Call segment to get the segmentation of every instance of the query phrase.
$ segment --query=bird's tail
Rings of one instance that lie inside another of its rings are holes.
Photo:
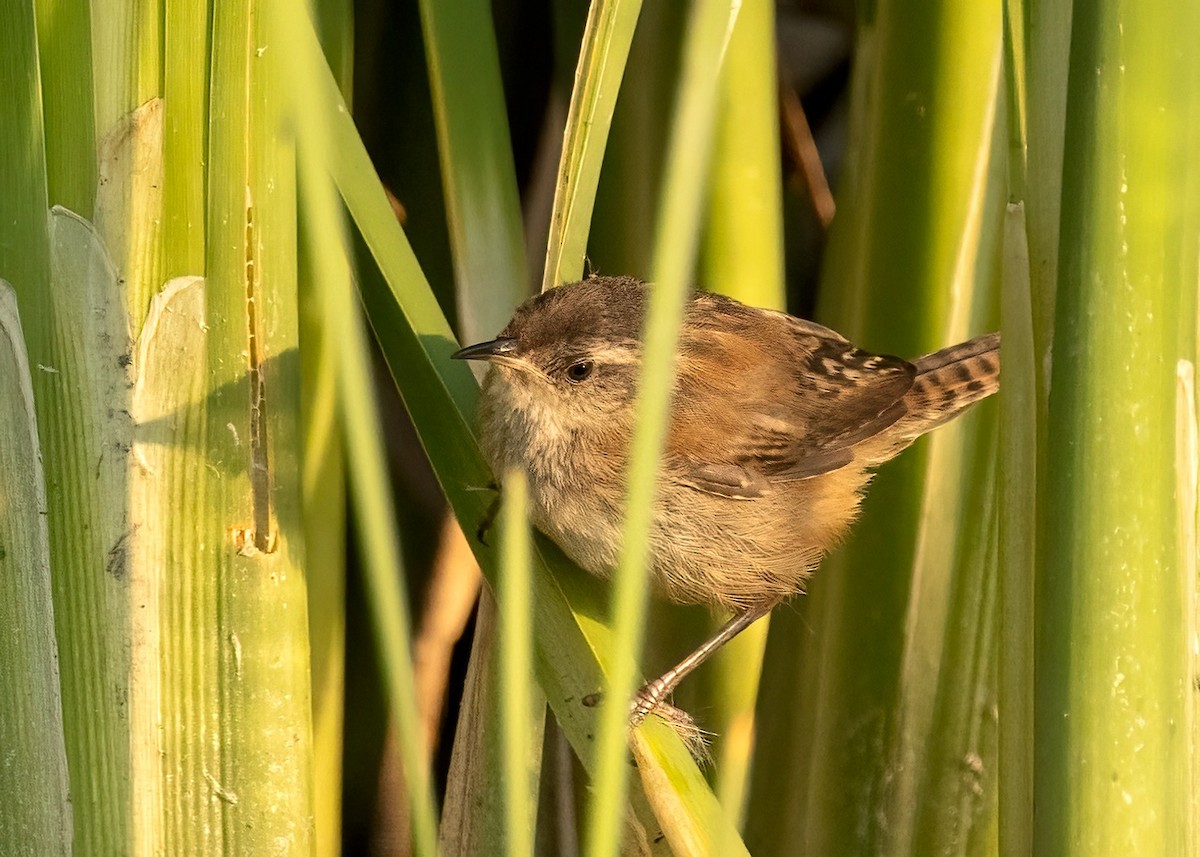
[[[904,398],[909,413],[902,421],[909,424],[921,434],[945,423],[973,404],[997,391],[999,387],[1000,355],[1000,333],[992,333],[938,351],[915,360],[917,373],[912,387]]]
[[[918,437],[954,418],[971,405],[996,392],[999,387],[999,355],[1000,333],[992,333],[929,354],[914,361],[916,373],[912,386],[902,399],[905,412],[893,425],[858,448],[858,458],[872,467],[889,459],[908,446]]]

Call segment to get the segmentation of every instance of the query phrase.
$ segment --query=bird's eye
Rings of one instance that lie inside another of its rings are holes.
[[[577,361],[566,368],[566,375],[568,380],[574,383],[579,383],[585,380],[592,374],[595,364],[591,361]]]

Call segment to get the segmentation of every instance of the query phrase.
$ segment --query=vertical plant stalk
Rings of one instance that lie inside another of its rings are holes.
[[[1007,0],[1004,11],[1006,122],[1008,134],[1008,197],[1003,228],[1001,327],[1005,334],[1002,345],[1003,390],[1000,396],[1000,568],[1000,649],[1005,655],[999,659],[998,847],[1002,857],[1022,857],[1032,852],[1034,823],[1033,789],[1035,570],[1037,528],[1038,402],[1032,287],[1026,214],[1028,133],[1028,83],[1024,0]]]
[[[889,768],[906,773],[895,777],[886,795],[889,823],[883,850],[893,853],[967,853],[988,843],[984,831],[996,805],[985,787],[994,781],[995,756],[997,560],[995,481],[996,438],[994,404],[986,403],[924,440],[928,452],[912,565],[912,576],[896,715],[897,726]],[[959,342],[996,326],[1003,214],[1006,141],[1003,122],[996,119],[1002,105],[1000,16],[990,16],[991,34],[983,28],[976,34],[991,51],[990,97],[984,101],[976,134],[964,134],[958,145],[965,151],[973,142],[974,170],[966,186],[960,238],[948,282],[949,301],[942,335],[944,342]],[[931,680],[930,664],[937,664],[936,680]]]
[[[650,532],[661,452],[665,438],[675,350],[699,236],[704,190],[695,178],[707,174],[717,102],[719,72],[740,4],[737,0],[709,0],[693,7],[685,37],[684,62],[670,143],[652,268],[656,285],[649,298],[643,343],[643,366],[636,403],[637,413],[630,456],[622,549],[613,580],[612,618],[616,641],[605,699],[601,708],[596,750],[592,812],[587,833],[587,853],[593,857],[606,857],[617,853],[619,824],[626,793],[629,701],[636,687],[645,621]]]
[[[296,99],[287,105],[301,140],[299,167],[305,195],[305,236],[311,255],[321,308],[329,340],[341,344],[337,350],[336,375],[348,467],[355,500],[355,517],[366,560],[366,584],[391,712],[396,721],[410,801],[414,854],[437,854],[437,821],[421,738],[413,683],[410,620],[402,583],[402,567],[394,504],[386,477],[385,457],[378,429],[379,417],[373,393],[369,354],[352,287],[348,250],[337,199],[325,168],[334,153],[328,126],[309,100]],[[293,16],[281,1],[270,2],[263,26],[273,40],[301,47],[281,58],[279,71],[302,83],[297,92],[322,92],[333,84],[310,23],[304,16]]]
[[[164,61],[162,50],[164,30],[163,3],[155,0],[96,0],[90,5],[91,37],[91,54],[93,61],[94,101],[96,137],[101,138],[110,133],[115,126],[140,105],[160,94]],[[78,9],[86,15],[87,9]]]
[[[720,107],[717,115],[704,240],[700,252],[705,286],[754,306],[786,309],[778,84],[775,39],[775,6],[768,0],[745,0],[739,12],[720,77]]]
[[[0,766],[0,852],[17,855],[35,847],[48,854],[70,854],[73,835],[51,585],[50,551],[46,515],[46,491],[42,467],[30,370],[14,291],[0,278],[0,438],[0,531],[0,746],[6,748],[4,762]]]
[[[125,703],[128,691],[125,637],[128,619],[127,588],[121,576],[107,572],[110,551],[122,533],[111,524],[122,508],[112,480],[121,470],[119,453],[103,457],[107,442],[128,444],[126,435],[108,435],[105,411],[114,402],[97,402],[125,372],[115,360],[125,343],[119,335],[105,352],[95,352],[96,334],[121,328],[119,310],[106,319],[97,318],[89,291],[109,270],[88,253],[91,244],[66,244],[87,263],[82,269],[65,265],[52,248],[40,76],[32,3],[0,3],[0,162],[0,222],[5,223],[0,249],[0,276],[12,284],[22,311],[24,333],[30,363],[47,492],[45,512],[50,535],[51,580],[61,673],[63,725],[71,784],[74,846],[82,852],[124,853],[130,850],[130,765]]]
[[[312,843],[312,722],[307,603],[294,456],[298,410],[296,223],[294,165],[288,142],[280,137],[285,79],[283,41],[267,30],[264,9],[251,0],[214,6],[208,141],[205,319],[207,327],[205,451],[212,474],[203,479],[203,540],[197,547],[205,558],[213,590],[200,607],[217,660],[214,685],[205,701],[215,713],[207,728],[221,738],[205,750],[210,793],[206,806],[220,807],[211,835],[226,851],[253,853],[282,847],[306,852]]]
[[[1182,358],[1177,362],[1176,381],[1176,465],[1179,568],[1184,599],[1180,607],[1186,640],[1200,640],[1200,602],[1197,591],[1197,572],[1200,543],[1197,534],[1197,515],[1200,508],[1200,425],[1198,421],[1195,381],[1195,360]],[[1200,840],[1200,825],[1197,821],[1196,810],[1200,803],[1200,791],[1197,787],[1200,774],[1195,739],[1200,718],[1197,711],[1197,695],[1194,689],[1185,697],[1185,714],[1187,725],[1187,739],[1190,752],[1188,785],[1190,789],[1187,838],[1186,845],[1195,853]],[[1200,661],[1200,654],[1193,645],[1189,660],[1189,669],[1194,676]]]
[[[448,225],[456,275],[459,316],[464,336],[473,340],[497,334],[528,291],[520,205],[495,38],[491,25],[490,4],[483,0],[465,0],[453,3],[422,0],[420,7],[437,130]]]
[[[1200,8],[1166,3],[1136,10],[1110,0],[1077,8],[1072,23],[1066,126],[1061,223],[1046,475],[1037,495],[1048,525],[1039,539],[1035,726],[1037,815],[1056,822],[1035,827],[1035,854],[1095,854],[1122,848],[1137,853],[1185,853],[1192,806],[1186,714],[1192,679],[1181,604],[1187,592],[1179,571],[1175,461],[1176,367],[1179,354],[1180,282],[1197,283],[1193,203],[1175,193],[1180,177],[1189,175],[1199,143],[1193,83],[1197,59],[1190,51],[1163,49],[1163,37],[1200,29]]]
[[[1029,264],[1024,203],[1018,201],[1008,204],[1005,217],[1002,301],[1002,344],[1003,388],[1000,399],[1000,480],[1000,565],[1004,570],[1000,583],[1000,672],[998,789],[1000,854],[1011,857],[1031,854],[1034,826],[1034,658],[1037,449],[1037,399]]]
[[[883,467],[869,490],[850,542],[822,563],[796,616],[782,613],[773,619],[759,701],[760,730],[746,840],[755,854],[790,854],[803,847],[815,853],[924,853],[917,837],[953,840],[956,828],[921,818],[917,809],[939,783],[956,782],[963,790],[949,807],[974,807],[966,797],[972,778],[949,779],[943,747],[986,748],[975,725],[942,699],[953,686],[970,686],[985,697],[989,671],[968,657],[947,657],[947,646],[956,645],[961,610],[986,608],[987,573],[971,576],[976,592],[953,592],[957,562],[988,562],[987,552],[959,553],[958,542],[979,528],[990,507],[984,484],[972,483],[966,469],[970,458],[987,459],[987,446],[969,446],[967,425],[942,429]],[[995,123],[1001,37],[1000,8],[984,3],[905,4],[881,0],[863,18],[852,88],[851,142],[826,259],[819,316],[867,348],[912,357],[990,329],[1003,173],[995,170]],[[967,831],[980,816],[961,813]],[[988,717],[988,706],[978,705],[971,717]]]
[[[331,338],[320,311],[320,284],[315,282],[311,261],[301,252],[299,278],[302,465],[302,498],[308,581],[309,631],[312,656],[315,854],[319,857],[336,857],[342,852],[343,782],[346,687],[346,480],[343,437],[338,423],[337,356],[338,343]],[[355,19],[352,0],[320,0],[310,5],[321,39],[321,46],[348,106],[352,99]],[[182,12],[193,5],[181,0]]]
[[[601,167],[603,163],[616,102],[642,4],[640,0],[595,0],[590,5],[569,108],[553,204],[546,261],[542,282],[542,290],[580,278],[582,273]]]
[[[162,259],[163,171],[163,118],[162,85],[164,69],[164,4],[158,0],[96,0],[91,7],[96,153],[99,187],[96,196],[93,222],[103,238],[121,280],[121,297],[136,331],[145,316],[151,299],[164,282]],[[185,273],[203,274],[197,269]]]
[[[182,0],[164,0],[164,40],[163,95],[164,121],[162,147],[163,173],[171,177],[162,190],[163,279],[203,274],[206,254],[205,189],[206,138],[210,79],[209,66],[211,3]]]
[[[454,269],[460,334],[464,341],[479,341],[497,334],[529,291],[521,210],[490,3],[480,0],[448,4],[434,0],[425,0],[420,6]],[[494,749],[508,739],[500,733],[503,685],[498,684],[497,638],[487,631],[496,627],[496,605],[490,590],[481,593],[468,682],[456,732],[451,780],[447,787],[447,827],[442,833],[442,847],[449,854],[496,847],[500,832],[506,828],[505,784],[514,781],[531,790],[529,799],[536,802],[539,764],[534,764],[532,781],[504,769],[504,756]],[[527,742],[540,761],[545,701],[536,693],[525,700],[531,709],[523,720]]]
[[[646,5],[638,15],[636,32],[628,53],[625,76],[628,80],[616,102],[590,217],[592,227],[586,236],[587,269],[652,279],[651,265],[665,168],[667,142],[676,99],[687,16],[692,5],[684,0],[666,0]]]
[[[701,250],[702,286],[755,306],[786,310],[778,86],[775,40],[775,5],[767,0],[746,0],[738,15],[720,77],[720,107],[717,117],[705,233]],[[769,619],[765,618],[723,647],[693,682],[708,681],[699,710],[706,710],[705,725],[713,732],[719,797],[733,817],[740,818],[747,790],[754,735],[755,704]]]
[[[535,816],[541,755],[529,744],[531,712],[545,710],[542,706],[532,707],[529,700],[534,699],[531,594],[532,547],[528,519],[528,488],[524,472],[516,471],[504,476],[505,494],[501,524],[500,636],[505,805],[506,809],[506,853],[515,857],[533,854]]]
[[[302,470],[301,483],[308,582],[309,635],[312,658],[315,850],[317,857],[337,857],[342,851],[343,736],[345,723],[346,537],[346,499],[344,442],[338,421],[337,347],[324,323],[312,265],[302,254],[300,277],[300,365]]]
[[[86,218],[91,218],[97,186],[97,152],[94,122],[94,97],[91,4],[86,0],[40,0],[31,4],[37,17],[38,55],[43,92],[44,121],[46,130],[46,176],[48,196],[51,203],[63,206]]]

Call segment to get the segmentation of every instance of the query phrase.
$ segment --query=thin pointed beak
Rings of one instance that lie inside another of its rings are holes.
[[[451,355],[451,359],[474,360],[489,360],[499,357],[511,356],[517,349],[517,340],[510,337],[499,337],[493,340],[479,343],[462,348]]]

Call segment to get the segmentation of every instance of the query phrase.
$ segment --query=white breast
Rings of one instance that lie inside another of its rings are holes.
[[[516,467],[525,471],[529,480],[531,522],[558,544],[582,568],[605,577],[616,562],[619,545],[623,493],[610,484],[607,491],[595,484],[595,472],[587,476],[580,472],[580,458],[586,451],[589,428],[585,422],[571,422],[571,416],[560,409],[551,410],[523,378],[514,382],[494,369],[486,379],[480,406],[481,445],[486,458],[501,483],[505,472]],[[605,494],[619,498],[609,502]]]

